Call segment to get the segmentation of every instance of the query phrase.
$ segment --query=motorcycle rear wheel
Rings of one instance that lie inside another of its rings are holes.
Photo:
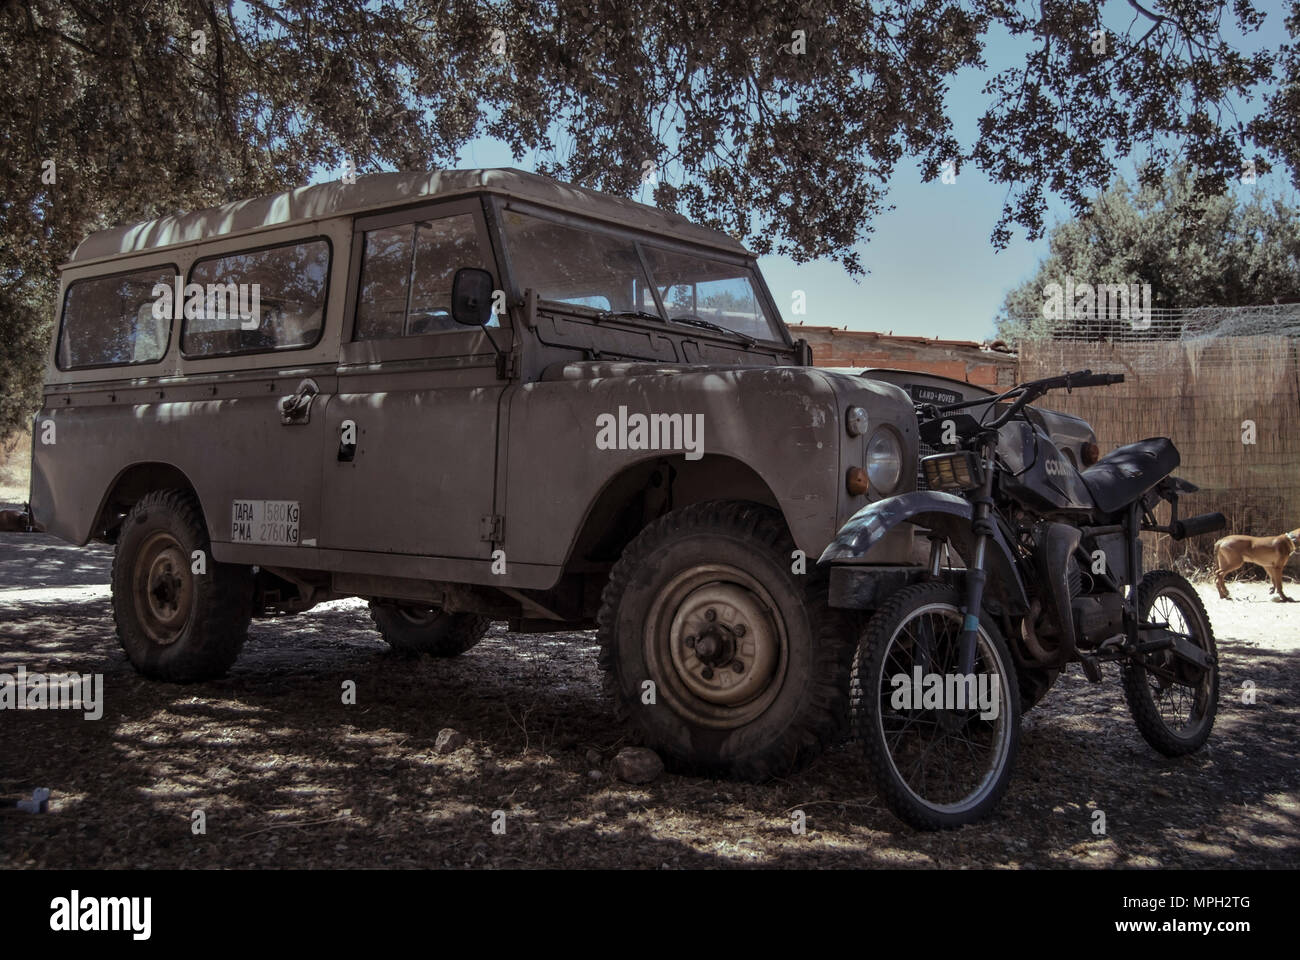
[[[1182,634],[1210,655],[1210,667],[1196,675],[1190,665],[1178,662],[1171,650],[1149,655],[1149,668],[1135,662],[1127,664],[1122,671],[1124,693],[1134,720],[1143,737],[1153,749],[1168,757],[1184,756],[1201,748],[1209,737],[1216,716],[1219,686],[1219,669],[1214,635],[1207,613],[1194,587],[1181,576],[1165,569],[1147,573],[1138,588],[1138,607],[1144,621],[1168,623],[1170,630]]]

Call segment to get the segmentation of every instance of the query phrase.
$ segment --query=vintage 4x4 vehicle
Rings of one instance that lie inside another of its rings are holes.
[[[66,541],[115,543],[112,588],[117,635],[133,665],[147,677],[187,682],[220,676],[236,659],[252,617],[299,612],[327,599],[366,597],[379,632],[397,652],[452,656],[472,648],[495,618],[520,631],[598,627],[609,696],[634,733],[680,767],[757,779],[792,770],[845,728],[855,630],[830,603],[814,560],[863,505],[915,487],[919,435],[911,397],[896,385],[814,369],[806,343],[792,339],[750,253],[730,238],[659,210],[511,169],[366,176],[99,232],[84,240],[62,269],[60,315],[50,352],[43,407],[34,420],[32,522]],[[913,533],[900,527],[872,555],[881,563],[918,562]]]

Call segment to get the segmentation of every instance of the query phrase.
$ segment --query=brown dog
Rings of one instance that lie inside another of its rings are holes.
[[[1242,567],[1244,563],[1251,562],[1263,567],[1268,574],[1272,584],[1269,593],[1277,593],[1273,598],[1274,602],[1290,602],[1283,592],[1282,573],[1287,561],[1300,545],[1300,527],[1290,532],[1274,537],[1254,537],[1242,535],[1234,535],[1220,539],[1215,545],[1215,554],[1217,563],[1216,584],[1221,599],[1230,599],[1224,583],[1225,575]]]

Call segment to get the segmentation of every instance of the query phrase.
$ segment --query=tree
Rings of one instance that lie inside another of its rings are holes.
[[[55,271],[85,235],[101,227],[263,194],[306,182],[318,168],[344,173],[347,160],[363,170],[387,165],[411,170],[448,165],[483,121],[482,105],[493,102],[482,44],[463,39],[489,36],[489,4],[455,3],[421,14],[416,3],[373,5],[348,0],[326,4],[251,1],[241,4],[175,0],[8,0],[0,9],[0,372],[0,438],[17,429],[36,408],[56,290]]]
[[[862,271],[854,245],[869,234],[898,163],[914,159],[929,179],[972,162],[1010,189],[992,240],[1005,245],[1015,224],[1038,236],[1048,190],[1064,196],[1077,210],[1114,176],[1113,157],[1147,144],[1161,161],[1178,150],[1195,164],[1203,193],[1220,192],[1249,159],[1263,172],[1272,156],[1297,169],[1294,142],[1300,60],[1293,49],[1241,52],[1224,39],[1218,0],[1130,0],[1127,8],[1094,0],[745,0],[331,0],[25,0],[0,0],[0,351],[0,435],[35,404],[41,351],[28,352],[53,314],[54,268],[94,228],[275,190],[306,181],[316,170],[426,168],[454,164],[462,146],[478,134],[499,137],[546,174],[617,193],[633,194],[649,182],[655,203],[742,236],[756,251],[838,259],[849,271]],[[1026,63],[992,76],[977,144],[958,143],[944,101],[959,70],[982,67],[987,37],[996,30],[1024,40]],[[1283,78],[1263,113],[1243,127],[1234,121],[1235,104],[1265,91],[1277,65]],[[1234,27],[1249,36],[1264,19],[1251,0],[1233,0]],[[1300,33],[1300,2],[1289,20],[1292,37]]]
[[[1050,286],[1151,284],[1150,307],[1178,310],[1203,306],[1241,306],[1300,302],[1300,210],[1258,188],[1242,202],[1229,195],[1203,197],[1197,193],[1194,175],[1183,165],[1153,181],[1150,171],[1143,171],[1148,185],[1132,188],[1122,178],[1095,199],[1089,213],[1056,226],[1050,233],[1050,252],[1033,277],[1007,294],[997,322],[998,337],[1008,340],[1026,336],[1106,333],[1106,323],[1048,319],[1042,314]]]

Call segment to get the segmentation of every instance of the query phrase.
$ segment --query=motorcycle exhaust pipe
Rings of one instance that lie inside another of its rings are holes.
[[[1025,647],[1029,654],[1030,665],[1040,667],[1053,667],[1059,662],[1059,648],[1047,649],[1037,635],[1034,624],[1041,614],[1042,608],[1039,599],[1034,599],[1027,614],[1022,623],[1022,638]]]

